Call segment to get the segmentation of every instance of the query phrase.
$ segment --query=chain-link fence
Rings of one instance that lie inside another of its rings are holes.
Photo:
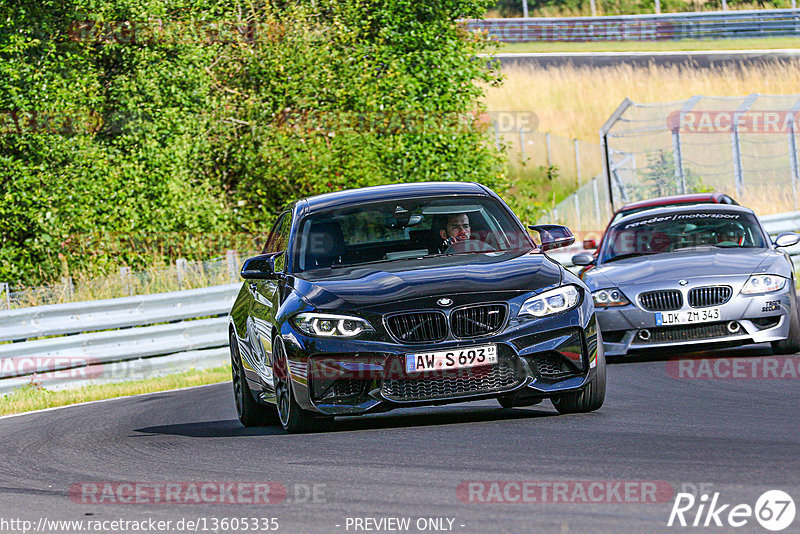
[[[646,105],[625,100],[603,128],[613,205],[618,207],[627,202],[666,195],[715,190],[727,193],[762,215],[798,210],[797,182],[798,178],[797,139],[798,119],[800,115],[800,95],[765,95],[754,94],[744,97],[715,97],[695,96],[684,101]]]
[[[651,104],[637,104],[626,99],[601,129],[601,156],[605,161],[603,172],[555,207],[541,222],[559,222],[577,230],[603,229],[613,210],[633,201],[678,194],[717,191],[729,194],[741,204],[753,209],[760,215],[798,211],[800,202],[797,139],[800,116],[800,95],[753,95],[743,97],[715,97],[695,96],[683,101]],[[600,224],[588,228],[585,221],[591,217]]]
[[[569,138],[535,130],[529,127],[535,120],[522,121],[520,117],[535,114],[528,112],[496,112],[493,116],[494,136],[499,148],[504,145],[508,158],[513,186],[509,193],[516,208],[522,210],[518,214],[524,218],[535,212],[540,214],[542,206],[552,212],[539,222],[553,220],[553,213],[561,213],[558,217],[575,223],[572,227],[578,231],[596,228],[601,223],[606,224],[608,199],[604,192],[602,180],[595,178],[602,173],[602,158],[599,144]],[[577,201],[572,198],[558,204],[554,201],[578,188]],[[539,166],[550,170],[546,173],[553,181],[543,183]],[[526,202],[539,204],[539,210],[525,210]]]

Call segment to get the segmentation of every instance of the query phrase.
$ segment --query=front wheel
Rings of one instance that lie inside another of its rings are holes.
[[[256,401],[247,383],[243,369],[237,341],[231,331],[230,340],[230,346],[233,390],[237,415],[242,425],[246,427],[255,427],[275,424],[277,420],[277,415],[274,407],[260,404]]]
[[[606,388],[606,367],[605,358],[602,346],[602,340],[598,331],[598,344],[597,363],[595,375],[583,389],[575,392],[565,393],[553,398],[552,402],[557,411],[562,414],[575,413],[584,413],[594,411],[600,408],[604,403]]]
[[[273,342],[273,368],[275,380],[275,390],[278,418],[283,429],[290,433],[302,433],[328,431],[332,426],[333,417],[317,416],[301,408],[295,399],[289,372],[285,348],[280,337],[276,336]]]

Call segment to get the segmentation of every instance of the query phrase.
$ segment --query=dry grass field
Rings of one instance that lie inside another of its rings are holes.
[[[486,88],[485,102],[490,111],[534,111],[538,118],[538,132],[550,132],[553,137],[553,163],[559,167],[557,183],[540,181],[532,184],[529,177],[519,172],[519,144],[514,136],[508,136],[510,176],[515,185],[512,191],[517,195],[524,189],[527,193],[521,203],[527,205],[535,204],[548,209],[576,188],[574,157],[568,140],[575,138],[585,141],[588,147],[582,150],[582,160],[592,152],[596,161],[583,165],[583,183],[600,170],[599,129],[626,96],[636,103],[661,103],[682,101],[694,95],[717,96],[743,96],[754,93],[784,95],[800,93],[800,61],[746,66],[725,66],[713,69],[697,69],[680,66],[652,66],[645,67],[623,66],[592,68],[570,66],[557,68],[515,67],[503,68],[504,82],[501,86]],[[794,211],[796,202],[786,184],[773,186],[765,183],[748,189],[738,199],[761,214]],[[526,153],[530,158],[529,165],[543,165],[546,161],[540,152],[529,147]],[[734,196],[732,180],[722,178],[722,182],[731,187],[709,184]],[[529,135],[531,139],[542,136],[538,133]]]
[[[773,94],[800,94],[800,60],[789,63],[767,63],[749,67],[727,66],[714,69],[696,69],[680,66],[665,67],[652,65],[648,67],[619,66],[602,68],[564,67],[556,68],[512,67],[502,69],[505,79],[502,86],[487,88],[485,102],[490,110],[513,111],[534,111],[539,119],[538,130],[566,137],[598,142],[599,129],[626,96],[636,103],[649,103],[678,101],[697,95],[744,96],[752,93]]]

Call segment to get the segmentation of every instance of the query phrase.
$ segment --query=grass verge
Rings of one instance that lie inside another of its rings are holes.
[[[580,42],[543,42],[511,43],[496,47],[492,52],[511,53],[543,53],[606,52],[695,51],[715,51],[781,49],[797,49],[800,45],[800,39],[796,38],[772,37],[774,38],[751,38],[724,40],[692,40],[670,41],[634,41]]]
[[[91,385],[69,390],[48,390],[40,387],[30,386],[24,387],[5,395],[0,403],[0,415],[7,415],[79,403],[182,388],[224,382],[231,379],[230,365],[201,370],[193,370],[150,379],[109,384]]]

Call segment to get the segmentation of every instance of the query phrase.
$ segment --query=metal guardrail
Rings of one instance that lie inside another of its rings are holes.
[[[221,365],[227,361],[227,317],[216,317],[228,313],[239,290],[241,284],[228,284],[199,289],[96,301],[48,305],[0,312],[0,340],[17,342],[0,344],[0,392],[7,392],[24,384],[40,384],[46,387],[72,387],[89,383],[142,379],[170,372]]]
[[[474,30],[485,30],[496,40],[507,43],[545,41],[639,41],[772,37],[789,36],[800,36],[800,9],[776,9],[665,14],[624,15],[616,16],[553,18],[546,17],[473,20],[466,21],[467,27]]]
[[[23,308],[0,312],[0,341],[21,340],[37,337],[62,335],[145,325],[227,313],[230,309],[241,284],[230,284],[221,286],[148,295]]]

